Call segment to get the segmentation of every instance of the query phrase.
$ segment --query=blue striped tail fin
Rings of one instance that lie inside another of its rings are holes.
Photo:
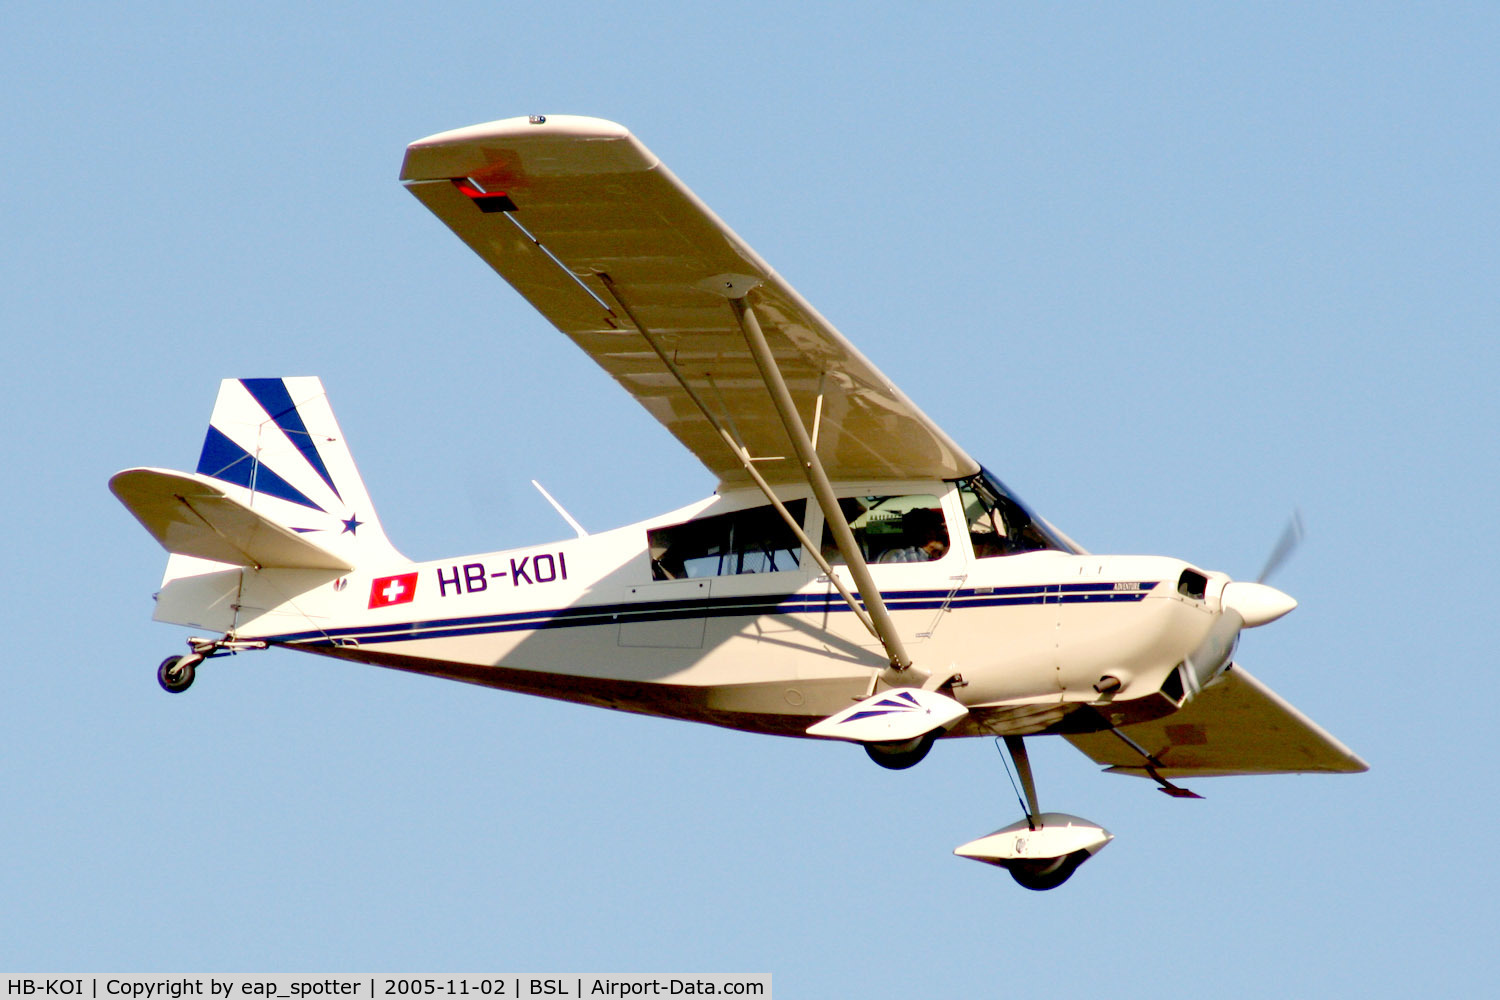
[[[227,494],[356,566],[376,556],[383,561],[403,559],[390,545],[319,378],[315,377],[225,379],[221,384],[195,472],[219,482]]]

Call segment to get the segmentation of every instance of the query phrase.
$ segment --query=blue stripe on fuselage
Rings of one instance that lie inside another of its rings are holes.
[[[347,639],[369,644],[533,630],[715,617],[747,617],[848,611],[848,605],[837,595],[784,594],[776,595],[623,603],[552,609],[308,631],[265,637],[274,643],[326,646]],[[1116,590],[1113,582],[1097,584],[1052,584],[958,590],[902,591],[882,593],[891,610],[920,610],[1018,606],[1037,604],[1138,602],[1158,584],[1142,582],[1136,590]]]

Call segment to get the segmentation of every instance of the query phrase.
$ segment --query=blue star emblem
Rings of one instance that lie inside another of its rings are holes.
[[[343,533],[357,534],[357,529],[364,523],[357,520],[357,515],[351,515],[351,517],[343,521]]]

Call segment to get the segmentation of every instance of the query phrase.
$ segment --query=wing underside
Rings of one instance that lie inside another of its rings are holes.
[[[833,480],[951,478],[974,474],[977,465],[622,126],[597,119],[555,115],[544,120],[509,119],[435,135],[409,146],[401,176],[408,189],[548,319],[598,363],[728,486],[748,483],[741,464],[629,318],[653,336],[707,404],[757,460],[757,467],[772,484],[801,481],[784,431],[736,320],[729,298],[744,295],[753,305],[806,427],[816,428],[819,457]]]
[[[1368,765],[1348,748],[1242,668],[1235,666],[1178,712],[1158,720],[1121,727],[1120,731],[1162,763],[1154,770],[1164,778],[1181,777],[1313,772],[1348,773],[1367,771]],[[1144,758],[1111,731],[1065,736],[1075,747],[1112,772],[1150,777]]]

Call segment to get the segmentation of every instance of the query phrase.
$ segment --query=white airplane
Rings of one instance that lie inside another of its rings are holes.
[[[389,543],[318,378],[248,378],[223,381],[195,472],[132,468],[111,478],[112,491],[170,554],[154,619],[216,632],[160,664],[160,686],[183,692],[205,659],[268,647],[286,648],[542,696],[756,732],[857,742],[882,767],[910,768],[941,738],[993,736],[1005,744],[1020,782],[1024,818],[954,852],[1004,868],[1027,889],[1052,889],[1113,838],[1096,823],[1039,808],[1024,737],[1058,734],[1111,772],[1148,777],[1173,796],[1197,797],[1171,780],[1188,776],[1367,770],[1355,754],[1230,660],[1241,631],[1284,616],[1296,602],[1278,590],[1162,556],[1094,556],[1038,516],[928,418],[621,125],[593,118],[532,115],[441,133],[410,145],[400,178],[411,192],[676,436],[719,480],[715,496],[637,524],[589,535],[561,509],[577,536],[551,544],[423,562],[409,561]]]

